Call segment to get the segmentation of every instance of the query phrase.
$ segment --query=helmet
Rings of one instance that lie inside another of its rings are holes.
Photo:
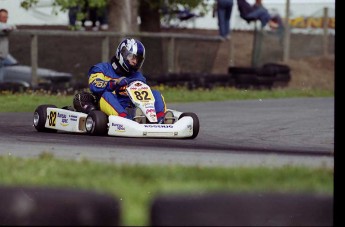
[[[116,50],[115,55],[112,59],[111,61],[116,64],[116,66],[126,73],[133,73],[137,71],[141,68],[145,58],[145,48],[143,44],[139,41],[131,38],[128,38],[121,41]]]

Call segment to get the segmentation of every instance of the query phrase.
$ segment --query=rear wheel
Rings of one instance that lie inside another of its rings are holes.
[[[34,113],[33,120],[33,124],[36,130],[40,132],[57,132],[57,130],[55,129],[46,128],[45,125],[47,118],[47,109],[48,107],[55,108],[57,107],[54,105],[41,105],[37,107]]]
[[[196,138],[199,132],[200,126],[199,120],[198,116],[194,113],[190,112],[185,112],[187,113],[182,113],[179,117],[179,119],[184,118],[182,117],[188,116],[192,117],[193,121],[193,133],[191,137],[189,137],[189,139],[193,139]]]
[[[89,113],[86,119],[85,126],[87,133],[91,135],[97,135],[102,136],[107,134],[108,130],[108,117],[104,112],[96,110],[94,110]]]

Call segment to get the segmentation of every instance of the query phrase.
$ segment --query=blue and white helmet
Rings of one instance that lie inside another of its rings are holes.
[[[145,48],[143,44],[139,41],[132,38],[128,38],[121,41],[116,50],[115,56],[114,60],[117,66],[121,68],[124,72],[128,73],[132,73],[136,72],[142,67],[145,57]]]

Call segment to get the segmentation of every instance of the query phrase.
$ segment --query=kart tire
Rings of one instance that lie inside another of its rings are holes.
[[[108,117],[104,112],[97,110],[93,110],[95,111],[91,111],[88,115],[85,122],[85,126],[87,133],[91,135],[102,136],[107,134],[108,130]]]
[[[200,126],[199,119],[195,113],[189,112],[185,112],[187,113],[182,113],[179,117],[179,119],[184,118],[182,117],[188,116],[192,117],[193,121],[193,133],[191,137],[189,137],[189,139],[193,139],[196,138],[199,132]]]
[[[35,128],[38,132],[57,132],[57,130],[55,129],[46,128],[45,125],[47,118],[47,108],[49,107],[56,108],[56,106],[54,105],[39,105],[34,112],[33,123],[33,124]]]

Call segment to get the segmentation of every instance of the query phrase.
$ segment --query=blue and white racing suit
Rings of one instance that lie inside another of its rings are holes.
[[[99,63],[91,67],[88,73],[89,81],[88,80],[90,90],[99,100],[100,110],[109,115],[121,116],[122,117],[129,118],[128,114],[125,109],[126,107],[131,106],[131,101],[126,92],[126,86],[119,87],[119,86],[112,87],[113,85],[108,81],[119,79],[122,75],[117,74],[110,63],[105,62],[103,63]],[[163,97],[159,91],[151,89],[155,99],[155,107],[157,114],[157,119],[159,120],[163,118],[166,111],[166,104]],[[126,77],[128,84],[136,80],[138,80],[146,83],[146,79],[141,72],[136,72]]]

